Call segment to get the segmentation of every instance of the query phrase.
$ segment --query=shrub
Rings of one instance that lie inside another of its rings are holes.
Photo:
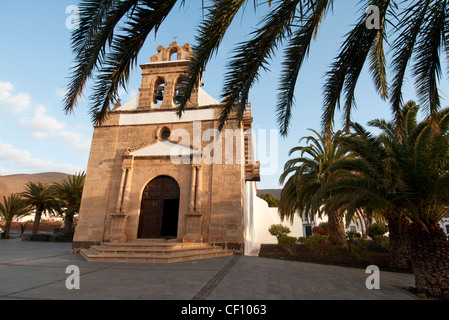
[[[367,257],[366,256],[368,251],[368,246],[369,246],[371,242],[368,240],[359,239],[357,240],[352,240],[350,243],[350,250],[358,259],[362,259]]]
[[[341,256],[347,251],[344,247],[339,245],[335,245],[330,248],[330,253],[333,255],[337,256]]]
[[[389,247],[390,241],[389,237],[382,235],[378,235],[374,237],[374,241],[382,246],[383,248],[388,249]]]
[[[331,249],[331,247],[328,241],[324,241],[324,242],[319,243],[318,248],[319,246],[319,254],[325,256],[325,257],[329,257],[329,253]]]
[[[359,232],[355,231],[348,231],[347,230],[346,235],[349,240],[359,239],[361,238],[361,234]]]
[[[388,228],[385,226],[375,223],[369,227],[367,231],[368,236],[375,240],[376,236],[382,236],[386,233],[388,232]]]
[[[21,223],[20,226],[21,232],[21,236],[23,235],[27,228],[29,224],[30,223],[24,222],[26,223]]]
[[[318,227],[314,227],[312,230],[312,232],[313,234],[326,235],[328,234],[326,230],[323,227],[319,226]]]
[[[366,251],[371,243],[371,241],[362,239],[360,239],[356,241],[359,242]]]
[[[305,244],[307,238],[303,237],[299,237],[297,240],[298,243],[301,244]]]
[[[323,243],[327,242],[328,238],[328,236],[318,234],[314,234],[306,239],[304,242],[305,245],[309,248],[316,253],[321,253],[321,248]]]
[[[284,249],[291,255],[293,256],[296,254],[297,244],[297,239],[293,237],[291,237],[284,235],[285,236],[281,236],[278,240],[279,245]]]
[[[328,223],[326,222],[322,222],[318,225],[321,227],[327,232],[328,232]]]
[[[270,234],[276,237],[279,244],[279,239],[284,236],[286,236],[291,233],[291,231],[288,227],[281,225],[283,224],[278,224],[276,225],[271,225],[268,231],[270,232]]]

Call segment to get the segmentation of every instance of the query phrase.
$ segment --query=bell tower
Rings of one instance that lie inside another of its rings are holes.
[[[138,110],[145,110],[147,111],[165,109],[172,109],[177,107],[184,92],[183,79],[186,75],[189,59],[193,54],[190,44],[187,43],[180,47],[177,42],[173,42],[167,47],[159,46],[157,49],[158,53],[150,58],[150,63],[141,65],[142,71],[142,79],[140,95],[140,101]],[[198,106],[198,87],[193,90],[190,100],[186,108]]]

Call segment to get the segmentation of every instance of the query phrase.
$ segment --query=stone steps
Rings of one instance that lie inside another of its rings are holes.
[[[205,243],[184,243],[165,241],[161,242],[155,241],[138,241],[127,243],[104,243],[100,245],[93,246],[87,249],[81,249],[80,254],[87,260],[91,262],[123,262],[146,263],[170,263],[219,257],[233,255],[233,251],[229,250],[224,250],[220,247],[213,247]]]

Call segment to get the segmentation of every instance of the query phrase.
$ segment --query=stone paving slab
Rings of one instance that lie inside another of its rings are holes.
[[[247,299],[256,300],[262,299],[275,300],[392,300],[418,299],[404,288],[414,286],[414,276],[409,274],[386,272],[380,272],[380,290],[367,290],[365,283],[368,276],[363,269],[339,267],[332,266],[271,259],[243,257],[229,272],[208,298],[214,300],[219,299],[232,300],[243,300]]]
[[[169,264],[95,263],[87,262],[78,254],[71,253],[71,244],[63,243],[27,242],[15,239],[11,240],[0,240],[0,299],[89,300],[208,300],[390,300],[414,300],[419,298],[404,289],[414,285],[414,276],[410,274],[380,272],[380,290],[368,290],[365,285],[365,281],[368,276],[363,269],[348,268],[253,257],[239,257],[233,256]],[[66,268],[71,265],[77,266],[80,271],[80,290],[70,290],[66,289],[66,279],[71,275],[66,273]]]

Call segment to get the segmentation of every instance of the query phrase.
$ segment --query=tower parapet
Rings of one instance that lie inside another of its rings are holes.
[[[193,53],[193,52],[189,43],[185,43],[183,46],[179,46],[177,42],[172,42],[168,47],[164,47],[161,45],[157,47],[158,54],[154,55],[149,59],[151,63],[161,62],[174,61],[178,61],[189,60]]]

